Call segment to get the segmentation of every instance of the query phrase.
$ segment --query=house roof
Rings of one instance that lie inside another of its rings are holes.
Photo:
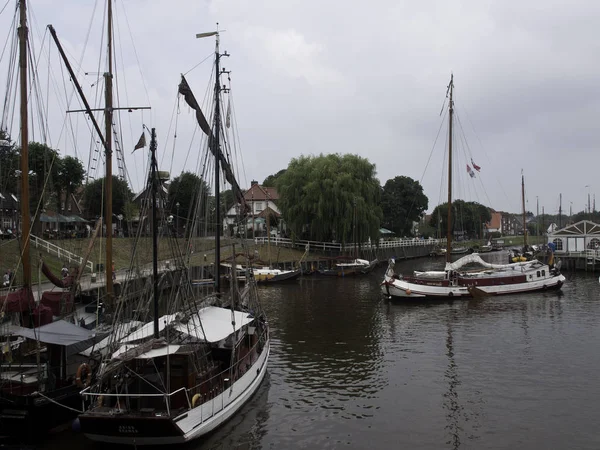
[[[133,202],[134,202],[141,198],[147,193],[149,193],[150,189],[150,186],[148,186],[140,192],[133,198]],[[168,194],[168,189],[164,184],[161,184],[162,190],[164,194]]]
[[[550,235],[555,236],[577,236],[591,235],[600,236],[600,225],[588,220],[583,220],[555,231]]]
[[[246,200],[255,201],[270,200],[274,201],[280,199],[277,190],[273,187],[264,187],[257,184],[253,184],[244,194],[244,199]]]
[[[276,217],[280,216],[280,214],[269,207],[267,207],[259,213],[256,217],[261,217],[266,218],[268,214],[269,214]]]
[[[490,228],[495,229],[499,229],[501,228],[501,224],[502,214],[498,212],[492,212],[491,214],[491,218],[490,222],[487,223],[487,227]]]

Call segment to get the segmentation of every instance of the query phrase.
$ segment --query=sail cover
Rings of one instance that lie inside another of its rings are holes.
[[[184,96],[186,102],[196,113],[196,118],[199,125],[202,130],[209,138],[209,148],[215,157],[218,159],[225,174],[226,179],[232,187],[233,192],[241,206],[242,214],[249,212],[249,208],[245,200],[242,192],[234,176],[231,166],[220,149],[216,147],[212,131],[191,89],[183,74],[179,88],[179,93]]]
[[[537,260],[522,262],[506,264],[495,264],[489,263],[483,260],[477,253],[473,253],[465,256],[452,263],[446,263],[445,270],[458,270],[463,267],[469,264],[478,264],[483,267],[487,268],[496,269],[513,269],[519,267],[526,266],[530,266],[538,263]]]
[[[212,306],[200,309],[198,316],[192,317],[186,324],[182,323],[175,324],[175,329],[183,333],[210,343],[218,342],[226,338],[233,333],[254,320],[253,316],[246,312],[236,311],[232,314],[230,309]]]

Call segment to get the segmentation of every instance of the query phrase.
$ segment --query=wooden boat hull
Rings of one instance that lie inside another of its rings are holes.
[[[232,386],[210,400],[203,403],[195,408],[187,409],[182,413],[173,417],[168,416],[146,415],[109,412],[97,412],[91,411],[80,415],[81,429],[87,437],[95,441],[108,443],[140,446],[155,445],[181,444],[198,438],[212,431],[224,423],[236,413],[254,394],[259,388],[265,376],[267,369],[267,363],[270,351],[270,341],[267,341],[265,347],[254,364]]]
[[[79,394],[81,389],[75,385],[71,385],[43,394],[54,401],[48,400],[42,396],[33,394],[27,395],[16,395],[5,392],[0,392],[0,435],[15,439],[24,443],[33,443],[41,440],[50,432],[56,429],[60,429],[70,425],[71,421],[77,417],[77,411],[81,409],[82,401]]]
[[[411,280],[392,278],[386,275],[381,285],[382,293],[391,298],[410,299],[443,298],[447,299],[464,297],[469,298],[484,295],[501,295],[532,292],[554,289],[560,289],[566,278],[561,274],[535,280],[529,280],[522,276],[491,277],[475,280],[459,279],[458,285],[450,286],[447,280],[423,280],[417,283]],[[477,296],[472,291],[473,286],[477,291]]]
[[[268,284],[294,280],[300,277],[302,272],[299,268],[298,270],[286,271],[280,271],[282,272],[271,276],[267,275],[263,275],[259,273],[255,273],[254,277],[257,283],[262,284]]]

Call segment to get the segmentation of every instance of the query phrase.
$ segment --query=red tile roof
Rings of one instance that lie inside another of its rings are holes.
[[[245,192],[244,197],[247,200],[253,201],[270,200],[275,201],[279,199],[277,191],[274,187],[265,187],[255,184]]]

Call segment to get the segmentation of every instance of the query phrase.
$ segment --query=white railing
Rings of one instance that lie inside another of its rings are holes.
[[[70,263],[74,262],[81,265],[83,261],[83,258],[56,245],[50,242],[44,240],[34,235],[30,235],[30,241],[31,245],[38,249],[42,249],[51,254],[55,255],[62,260],[66,260]],[[94,272],[94,267],[93,262],[88,260],[86,264],[86,268],[90,270],[90,272]]]
[[[326,242],[302,240],[293,241],[289,238],[273,237],[270,240],[271,245],[289,247],[309,248],[311,250],[322,250],[351,251],[354,247],[354,243],[345,244],[333,242]],[[387,248],[410,247],[417,247],[430,246],[445,245],[446,239],[425,239],[427,240],[413,238],[409,239],[399,239],[380,239],[378,244],[370,242],[363,243],[358,245],[361,249],[370,248]],[[268,237],[255,237],[255,244],[266,244],[268,241]]]

